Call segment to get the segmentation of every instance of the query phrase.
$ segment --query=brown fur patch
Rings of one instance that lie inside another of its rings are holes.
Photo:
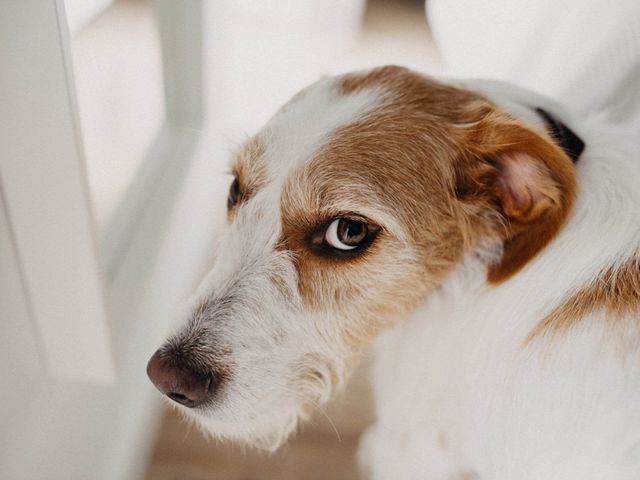
[[[281,248],[294,252],[301,295],[312,308],[352,309],[369,318],[401,314],[415,308],[432,288],[483,238],[491,237],[505,242],[502,260],[490,268],[487,278],[494,283],[504,280],[519,270],[554,237],[570,210],[575,188],[572,163],[558,147],[503,112],[481,96],[457,87],[439,83],[400,67],[383,67],[364,74],[348,74],[339,81],[345,95],[370,87],[381,87],[387,95],[381,106],[364,118],[334,132],[333,138],[314,159],[290,177],[284,187],[281,204],[283,230]],[[343,214],[371,212],[369,220],[380,225],[382,230],[374,244],[359,255],[348,259],[319,256],[309,248],[308,233],[323,223]],[[509,158],[523,152],[536,163],[534,179],[539,192],[522,191],[519,196],[526,201],[512,202],[513,195],[499,180]],[[367,332],[373,332],[381,322],[368,322]]]
[[[236,207],[245,202],[250,198],[266,183],[267,179],[266,169],[263,158],[266,151],[266,143],[261,136],[257,135],[249,139],[239,150],[236,154],[232,167],[232,174],[238,179],[239,185],[240,193]],[[228,218],[231,219],[235,208],[228,211]]]
[[[374,84],[401,89],[389,91],[393,99],[363,119],[336,131],[330,143],[309,163],[290,178],[284,187],[281,204],[283,230],[281,247],[294,252],[300,291],[307,304],[316,309],[332,308],[348,318],[357,317],[363,328],[349,329],[349,343],[356,345],[376,334],[379,327],[392,317],[401,316],[415,308],[427,294],[461,259],[465,242],[452,200],[453,182],[452,162],[457,152],[454,127],[447,126],[457,114],[451,107],[451,97],[472,97],[468,93],[436,83],[398,67],[384,67],[364,77],[348,74],[340,84],[345,94]],[[308,232],[316,230],[319,224],[349,213],[367,214],[369,220],[382,228],[376,241],[360,255],[346,259],[318,255],[309,247]]]
[[[487,279],[493,283],[502,282],[516,273],[551,241],[567,218],[573,203],[576,188],[573,164],[567,155],[554,143],[534,132],[479,95],[454,86],[444,85],[401,68],[391,66],[374,70],[367,75],[353,74],[345,76],[341,86],[345,92],[352,92],[379,85],[394,93],[389,109],[398,109],[407,117],[385,120],[393,122],[396,131],[409,133],[408,145],[417,145],[421,139],[426,155],[418,162],[421,167],[432,167],[435,161],[445,162],[456,173],[455,188],[459,198],[466,202],[466,212],[471,214],[463,223],[462,235],[470,243],[496,230],[504,243],[504,250],[501,260],[490,268]],[[503,173],[508,172],[515,161],[525,158],[531,159],[531,167],[539,173],[537,181],[514,190],[513,184],[505,183]],[[442,135],[454,141],[438,149],[435,145]],[[410,112],[405,111],[407,104],[416,108]],[[495,225],[486,224],[489,217]]]
[[[634,313],[640,314],[640,254],[636,254],[620,265],[612,266],[603,271],[594,281],[575,292],[543,319],[531,332],[527,338],[527,342],[544,335],[566,332],[579,322],[583,317],[593,312],[602,311],[606,312],[608,319],[616,321]]]

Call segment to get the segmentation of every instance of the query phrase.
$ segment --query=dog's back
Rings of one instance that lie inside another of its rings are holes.
[[[640,160],[629,133],[614,131],[594,117],[577,125],[588,145],[577,166],[578,195],[572,215],[555,240],[517,275],[498,286],[487,286],[479,260],[470,257],[410,320],[380,338],[375,376],[380,420],[366,435],[360,458],[373,469],[375,479],[404,478],[520,480],[601,479],[632,480],[640,476],[640,210]]]

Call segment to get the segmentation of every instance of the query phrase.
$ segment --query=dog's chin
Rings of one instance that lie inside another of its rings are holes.
[[[248,414],[240,408],[234,408],[222,406],[203,409],[191,409],[179,408],[180,412],[188,419],[197,425],[200,430],[208,436],[216,439],[234,442],[241,445],[272,452],[278,449],[290,436],[295,430],[299,420],[305,416],[303,409],[292,405],[286,406],[280,405],[271,409],[269,413]],[[255,412],[262,409],[251,409]]]

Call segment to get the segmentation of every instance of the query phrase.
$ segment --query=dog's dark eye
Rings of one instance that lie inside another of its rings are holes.
[[[235,207],[238,202],[241,193],[238,178],[236,177],[232,183],[229,192],[227,200],[227,206],[229,210]]]
[[[327,228],[324,235],[324,240],[328,246],[335,249],[344,251],[353,250],[362,245],[369,237],[369,227],[366,223],[362,221],[343,218],[339,218],[332,221]]]

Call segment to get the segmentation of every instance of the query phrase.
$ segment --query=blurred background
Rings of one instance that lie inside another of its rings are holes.
[[[183,304],[215,260],[217,234],[225,221],[229,152],[258,129],[293,93],[324,75],[395,63],[437,76],[498,78],[520,84],[561,100],[580,113],[605,110],[611,122],[637,132],[640,101],[640,1],[621,0],[614,5],[600,0],[486,0],[395,0],[8,0],[0,6],[0,223],[0,475],[8,479],[145,479],[149,480],[358,479],[354,458],[360,433],[373,419],[366,358],[345,392],[313,418],[287,446],[271,457],[211,441],[168,409],[145,376],[146,361],[182,316]]]

